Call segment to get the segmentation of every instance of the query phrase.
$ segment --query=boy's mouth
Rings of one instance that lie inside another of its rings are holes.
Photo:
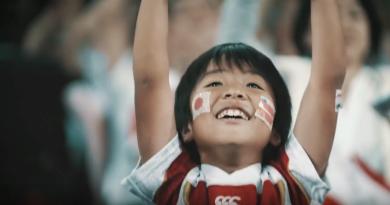
[[[217,119],[238,119],[249,120],[249,115],[243,110],[239,108],[225,108],[218,112],[216,116]]]

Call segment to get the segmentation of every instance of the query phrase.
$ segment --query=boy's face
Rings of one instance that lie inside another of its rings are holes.
[[[268,84],[261,76],[250,71],[248,67],[244,67],[243,71],[237,68],[219,70],[213,63],[207,69],[206,73],[197,84],[192,93],[190,102],[193,116],[193,121],[191,125],[191,132],[184,137],[185,141],[195,140],[200,154],[202,158],[203,151],[211,150],[220,147],[225,147],[228,145],[234,145],[230,147],[242,147],[260,153],[268,143],[271,137],[273,120],[275,112],[273,94],[271,88]],[[271,141],[277,144],[277,140]]]

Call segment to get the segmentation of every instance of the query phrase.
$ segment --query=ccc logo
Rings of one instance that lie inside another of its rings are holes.
[[[215,200],[215,205],[238,205],[238,203],[241,199],[240,197],[236,196],[217,196]]]

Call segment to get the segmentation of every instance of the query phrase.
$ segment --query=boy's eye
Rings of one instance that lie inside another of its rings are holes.
[[[252,88],[264,90],[262,87],[255,83],[248,83],[247,86],[248,88]]]
[[[213,81],[215,82],[212,82],[206,85],[205,87],[217,87],[222,85],[222,82],[217,81]]]

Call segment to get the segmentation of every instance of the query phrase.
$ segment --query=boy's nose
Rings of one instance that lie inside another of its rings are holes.
[[[246,99],[246,98],[245,94],[242,91],[230,89],[224,93],[223,96],[224,99],[231,99],[229,98],[236,99]]]

